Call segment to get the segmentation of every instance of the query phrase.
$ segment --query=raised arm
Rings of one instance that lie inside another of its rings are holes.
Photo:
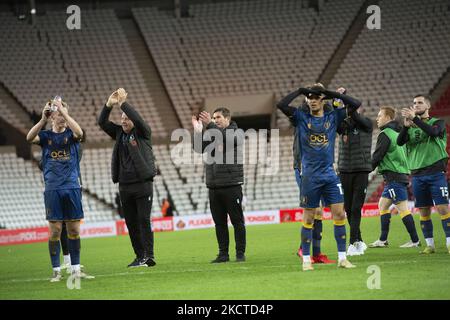
[[[349,107],[349,113],[353,112],[361,106],[361,101],[358,100],[345,94],[340,93],[338,92],[326,90],[322,90],[322,92],[327,98],[332,99],[339,99],[343,101],[345,106]]]
[[[292,118],[295,113],[297,109],[288,105],[294,100],[300,95],[301,95],[300,90],[295,90],[297,91],[292,92],[282,99],[277,103],[277,108],[281,110],[287,117]]]
[[[26,137],[26,139],[29,143],[38,144],[40,143],[40,139],[38,135],[38,134],[42,128],[44,128],[49,118],[50,112],[50,102],[48,102],[44,107],[42,112],[42,116],[39,122],[31,128]]]
[[[192,117],[192,123],[194,130],[193,150],[197,153],[203,153],[205,149],[212,141],[203,141],[203,129],[204,127],[202,121],[196,118],[198,117],[194,115]]]
[[[74,138],[78,140],[81,140],[83,136],[83,132],[81,128],[77,122],[68,114],[68,111],[67,104],[63,102],[58,106],[59,113],[63,116],[67,123],[68,127],[72,130]]]
[[[355,111],[351,113],[351,117],[355,122],[359,124],[360,128],[364,131],[368,133],[371,133],[373,130],[373,125],[372,121],[368,118],[361,115],[356,111]]]
[[[432,125],[430,125],[426,123],[420,118],[417,116],[415,116],[412,121],[427,134],[431,137],[443,137],[445,132],[445,123],[442,119],[437,121]]]
[[[131,105],[126,102],[125,102],[121,105],[121,109],[133,123],[137,131],[137,133],[148,139],[151,137],[151,129],[150,127],[141,116]]]
[[[142,136],[147,139],[151,139],[151,129],[150,127],[141,116],[130,104],[125,101],[128,93],[122,88],[117,89],[118,95],[118,102],[121,109],[133,123],[136,129],[137,134]]]
[[[101,129],[108,134],[111,138],[115,140],[116,138],[116,131],[120,126],[117,125],[110,121],[109,122],[109,117],[112,110],[113,106],[118,104],[118,96],[117,91],[115,91],[109,97],[107,102],[104,106],[100,114],[98,121],[98,123]]]

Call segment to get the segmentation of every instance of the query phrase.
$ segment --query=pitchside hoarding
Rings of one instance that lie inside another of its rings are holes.
[[[172,217],[152,218],[152,228],[154,232],[169,231],[177,231],[208,228],[214,227],[214,222],[210,214],[203,214],[199,215],[187,215]],[[297,209],[288,209],[261,211],[244,212],[246,225],[271,224],[275,224],[289,222],[298,222],[302,220],[303,210],[299,208]],[[22,244],[38,242],[44,242],[48,240],[48,226],[32,228],[8,230],[0,230],[0,245],[5,245]],[[81,228],[81,238],[103,237],[121,235],[127,235],[128,231],[124,220],[113,221],[92,223],[82,223]],[[373,217],[379,215],[377,203],[369,203],[364,205],[362,212],[362,217]],[[332,219],[330,209],[324,208],[323,220],[328,220]],[[413,213],[417,211],[414,207],[414,203],[410,202],[409,207]],[[391,208],[393,214],[397,213],[395,207]],[[231,227],[231,221],[227,222]]]

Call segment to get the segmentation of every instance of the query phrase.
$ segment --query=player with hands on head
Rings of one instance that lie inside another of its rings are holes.
[[[313,270],[310,252],[314,214],[322,196],[331,210],[334,222],[334,230],[338,251],[338,267],[345,268],[351,268],[356,267],[348,261],[346,255],[346,239],[344,203],[342,186],[333,166],[334,160],[334,146],[337,130],[346,116],[347,108],[335,109],[326,112],[324,108],[326,99],[341,99],[351,113],[361,106],[361,102],[349,96],[340,93],[327,90],[321,85],[317,84],[309,88],[301,88],[289,94],[278,103],[277,107],[296,124],[302,156],[302,170],[301,205],[304,209],[302,235],[303,271]],[[300,95],[306,95],[309,111],[302,110],[288,105]]]

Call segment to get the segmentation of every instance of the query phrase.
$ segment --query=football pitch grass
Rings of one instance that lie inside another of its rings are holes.
[[[288,223],[276,225],[247,226],[247,261],[243,263],[234,262],[233,231],[230,227],[230,263],[210,264],[217,252],[214,229],[208,229],[177,232],[155,233],[155,251],[157,266],[128,269],[127,264],[134,258],[128,236],[90,239],[82,240],[82,262],[87,273],[97,277],[92,280],[82,280],[80,289],[68,290],[66,283],[67,276],[64,270],[64,280],[56,283],[49,283],[51,273],[47,243],[7,246],[0,247],[0,299],[153,299],[157,300],[220,299],[244,300],[249,299],[275,300],[295,299],[450,299],[450,255],[445,245],[445,238],[439,217],[433,213],[434,232],[437,252],[431,255],[419,255],[420,248],[402,249],[398,246],[408,241],[409,237],[398,215],[391,218],[390,248],[367,249],[365,255],[348,258],[358,267],[354,269],[337,269],[336,264],[326,265],[314,265],[315,271],[302,273],[300,260],[296,255],[299,238],[300,223]],[[331,221],[324,221],[322,251],[335,260],[337,253]],[[366,243],[376,240],[379,234],[379,217],[362,219],[362,235]],[[368,279],[372,274],[368,272],[368,266],[378,266],[380,271],[380,289],[369,289],[367,285]],[[414,215],[416,224],[422,244],[423,240],[417,215]]]

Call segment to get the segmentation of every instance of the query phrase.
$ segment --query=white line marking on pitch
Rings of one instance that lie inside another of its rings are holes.
[[[195,272],[223,271],[238,270],[248,270],[253,268],[247,267],[235,267],[229,268],[216,270],[210,269],[198,269],[176,270],[158,270],[152,269],[152,271],[138,272],[123,272],[106,274],[102,274],[94,275],[96,278],[101,277],[111,277],[135,275],[154,274],[178,273]],[[0,281],[0,283],[11,283],[30,282],[34,282],[49,281],[50,278],[34,278],[30,279],[14,279],[4,280]],[[399,260],[397,261],[370,261],[371,264],[403,264],[418,263],[414,260]],[[282,268],[295,267],[298,265],[274,265],[270,266],[258,266],[258,268]],[[335,264],[325,264],[319,266],[335,266]],[[366,261],[364,264],[370,263]],[[355,262],[357,264],[359,263]]]

